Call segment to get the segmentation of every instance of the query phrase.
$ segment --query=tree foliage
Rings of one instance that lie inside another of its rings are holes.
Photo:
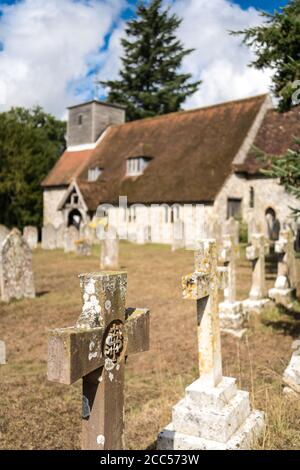
[[[136,18],[127,22],[126,37],[121,40],[124,51],[119,80],[111,80],[101,83],[109,89],[107,101],[111,103],[118,103],[127,107],[127,120],[133,120],[165,114],[179,110],[183,102],[196,91],[201,82],[190,82],[191,75],[182,73],[179,70],[185,57],[191,53],[194,49],[186,49],[176,36],[176,32],[182,21],[174,14],[170,14],[169,9],[163,9],[161,0],[152,0],[148,6],[143,1],[138,4]]]
[[[259,70],[272,69],[274,72],[272,80],[272,90],[274,94],[279,100],[279,110],[284,112],[290,109],[294,105],[293,96],[296,91],[296,99],[299,95],[296,89],[300,87],[300,71],[300,0],[290,0],[286,6],[277,11],[273,14],[262,12],[261,15],[265,21],[261,26],[251,28],[241,31],[232,32],[232,34],[243,35],[243,42],[254,49],[256,57],[250,65]]]
[[[257,155],[260,161],[264,164],[265,168],[261,170],[263,174],[272,178],[278,178],[280,183],[285,189],[288,192],[300,200],[300,140],[295,138],[295,149],[289,149],[285,155],[281,157],[269,155],[256,149]],[[292,213],[295,217],[300,217],[300,209],[291,207]]]
[[[9,227],[16,226],[21,229],[26,225],[42,226],[43,202],[41,183],[65,148],[65,138],[66,124],[43,112],[39,106],[31,110],[20,108],[14,108],[7,112],[0,113],[0,223],[4,224]]]

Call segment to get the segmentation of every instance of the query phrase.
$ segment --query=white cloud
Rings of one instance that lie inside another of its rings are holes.
[[[114,21],[118,19],[121,11],[125,4],[125,0],[84,0],[80,1],[66,0],[25,0],[14,5],[3,7],[3,15],[0,19],[0,39],[4,44],[4,49],[0,54],[0,75],[2,83],[6,84],[6,101],[5,105],[0,106],[0,110],[19,105],[26,106],[41,105],[48,111],[60,116],[64,114],[65,107],[75,101],[75,86],[68,86],[72,82],[82,86],[82,98],[86,93],[86,85],[90,82],[86,77],[100,47],[104,45],[105,36],[111,29]]]
[[[241,37],[234,37],[229,35],[229,31],[240,30],[260,24],[262,20],[257,10],[253,8],[242,10],[237,4],[233,4],[227,0],[175,0],[173,8],[175,12],[184,19],[178,34],[187,47],[197,49],[185,59],[183,68],[185,72],[192,73],[194,80],[204,80],[196,94],[189,98],[185,104],[185,108],[207,105],[228,100],[241,98],[269,91],[271,72],[261,72],[247,66],[253,58],[253,54],[246,45],[241,45]]]
[[[16,105],[26,106],[41,105],[47,110],[60,117],[65,115],[65,106],[90,97],[94,76],[89,73],[93,69],[100,70],[98,75],[101,80],[117,77],[120,66],[121,45],[120,40],[124,33],[124,22],[119,19],[122,9],[127,4],[126,0],[23,0],[22,2],[2,8],[4,13],[0,20],[0,39],[4,44],[4,50],[0,54],[0,111]],[[247,96],[267,91],[270,82],[269,75],[247,67],[251,59],[252,55],[248,48],[240,45],[241,38],[230,37],[227,30],[237,30],[258,24],[261,20],[257,11],[252,8],[246,11],[226,0],[173,0],[173,8],[183,21],[178,34],[187,47],[196,48],[195,52],[185,59],[183,69],[193,74],[193,80],[202,79],[203,83],[196,94],[186,101],[185,107],[190,108]],[[108,49],[103,48],[99,53],[99,47],[104,46],[106,35],[113,30]],[[169,5],[171,0],[165,0]]]

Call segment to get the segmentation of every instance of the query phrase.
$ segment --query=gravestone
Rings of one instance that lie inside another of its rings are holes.
[[[5,365],[6,363],[6,347],[5,342],[1,340],[0,343],[0,365]]]
[[[232,217],[229,218],[229,219],[225,221],[223,229],[224,229],[223,234],[224,235],[229,235],[233,236],[235,245],[236,244],[239,244],[239,222]]]
[[[262,232],[262,228],[260,223],[258,220],[257,216],[256,216],[253,214],[249,217],[247,225],[248,229],[248,243],[251,244],[253,234],[261,233]]]
[[[23,236],[26,241],[31,249],[32,250],[36,249],[38,245],[38,230],[36,227],[30,226],[26,226],[28,227],[25,227],[23,232]]]
[[[248,315],[252,313],[261,313],[262,309],[265,308],[269,301],[265,296],[266,292],[265,281],[265,257],[269,252],[269,245],[266,241],[264,235],[260,234],[252,234],[252,244],[246,248],[246,258],[252,262],[252,283],[249,298],[243,302],[243,306],[245,314]]]
[[[73,225],[66,228],[65,233],[65,242],[64,249],[65,253],[75,253],[77,250],[77,246],[76,244],[79,239],[79,233],[78,229],[74,226]]]
[[[236,261],[239,255],[239,248],[234,239],[234,235],[223,235],[223,242],[220,255],[220,261],[224,263],[224,266],[228,268],[228,285],[224,291],[224,302],[219,304],[219,313],[222,331],[226,332],[240,338],[243,336],[246,331],[245,327],[246,323],[246,319],[243,310],[243,302],[237,301],[236,286]]]
[[[277,303],[283,305],[288,308],[291,307],[296,298],[296,284],[292,285],[295,281],[295,271],[296,267],[295,264],[294,241],[293,232],[289,228],[280,231],[280,235],[279,239],[275,244],[275,251],[278,255],[278,272],[274,288],[269,290],[269,297]]]
[[[57,248],[57,244],[56,231],[55,227],[51,224],[48,224],[42,228],[42,248],[45,250],[53,250]]]
[[[293,398],[300,399],[300,340],[293,341],[292,348],[293,352],[291,360],[283,375],[283,380],[286,386],[285,386],[283,391],[285,395]]]
[[[60,249],[64,249],[65,245],[65,234],[66,228],[64,224],[61,224],[56,230],[56,247]]]
[[[137,227],[136,232],[136,243],[142,245],[143,245],[150,242],[151,240],[150,231],[150,227],[147,225],[143,225],[139,224]]]
[[[83,299],[82,312],[75,327],[50,331],[48,347],[48,377],[49,381],[70,385],[83,378],[82,425],[82,448],[86,450],[122,450],[124,446],[124,380],[125,362],[127,357],[137,353],[149,350],[149,327],[150,315],[149,310],[137,309],[126,309],[127,274],[122,272],[108,273],[104,272],[97,274],[86,274],[80,276],[80,280]]]
[[[119,264],[119,242],[118,235],[116,229],[112,226],[108,226],[103,233],[103,239],[101,245],[101,251],[100,266],[101,270],[113,270],[118,268]]]
[[[91,256],[92,252],[92,246],[90,240],[85,239],[81,239],[76,242],[76,244],[77,254],[81,256]]]
[[[186,389],[185,398],[178,403],[173,409],[172,416],[172,423],[158,436],[157,450],[204,450],[249,449],[264,429],[264,416],[262,412],[251,410],[248,392],[237,390],[236,379],[223,377],[222,372],[222,365],[220,327],[218,312],[218,289],[226,284],[226,270],[217,267],[217,249],[215,240],[203,240],[195,257],[195,273],[183,278],[183,298],[196,301],[198,325],[198,345],[200,378]]]
[[[35,298],[35,292],[32,267],[32,254],[29,246],[17,229],[13,229],[2,245],[0,253],[1,262],[0,265],[0,273],[1,299],[5,302],[9,302],[13,299],[31,298]]]
[[[6,238],[9,234],[10,233],[8,229],[3,225],[0,225],[0,249],[2,245],[2,244]]]
[[[185,248],[185,234],[184,229],[185,231],[184,223],[182,220],[178,220],[173,223],[172,244],[172,250],[173,252]]]
[[[96,237],[96,233],[95,229],[90,226],[90,224],[85,224],[80,227],[80,238],[85,240],[92,245],[95,241]]]

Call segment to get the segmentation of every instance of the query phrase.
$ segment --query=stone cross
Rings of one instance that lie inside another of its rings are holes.
[[[234,235],[223,235],[223,242],[221,250],[220,259],[228,269],[228,287],[225,288],[224,293],[225,302],[235,303],[236,299],[236,292],[237,294],[236,285],[236,261],[239,255],[239,246],[235,242]]]
[[[82,378],[83,382],[82,446],[85,450],[122,450],[124,446],[124,380],[125,360],[127,356],[149,350],[149,330],[150,314],[149,310],[137,309],[126,309],[127,274],[122,272],[104,272],[96,274],[85,274],[80,276],[83,304],[82,312],[75,327],[55,330],[50,331],[48,349],[48,377],[50,381],[66,384],[72,384]]]
[[[275,252],[279,255],[278,266],[278,272],[276,281],[275,288],[280,289],[286,289],[291,287],[294,270],[295,257],[294,254],[294,245],[293,234],[290,229],[285,229],[280,231],[280,236],[279,240],[275,244]]]
[[[225,288],[227,281],[227,268],[218,268],[217,261],[217,248],[215,240],[204,240],[199,243],[199,249],[195,254],[195,272],[183,278],[183,298],[197,301],[198,336],[198,343],[199,361],[200,379],[203,384],[209,387],[214,387],[218,385],[222,379],[222,369],[221,346],[220,325],[218,311],[218,288]]]
[[[32,253],[27,243],[17,229],[13,229],[4,241],[0,250],[0,288],[2,301],[9,302],[13,299],[31,298],[35,298],[35,292],[32,267]]]
[[[260,234],[252,234],[251,245],[247,247],[246,252],[246,256],[248,260],[252,261],[252,284],[249,297],[252,301],[262,300],[265,295],[265,255],[269,253],[269,245],[266,243],[264,235]]]

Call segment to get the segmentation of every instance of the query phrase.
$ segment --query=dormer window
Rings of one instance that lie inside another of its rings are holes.
[[[127,176],[137,176],[143,174],[143,173],[145,169],[148,165],[150,161],[150,158],[146,157],[137,157],[133,158],[129,158],[127,161]]]
[[[90,168],[88,171],[88,180],[89,182],[93,182],[97,181],[103,170],[102,169],[98,167],[93,167],[95,168]]]

